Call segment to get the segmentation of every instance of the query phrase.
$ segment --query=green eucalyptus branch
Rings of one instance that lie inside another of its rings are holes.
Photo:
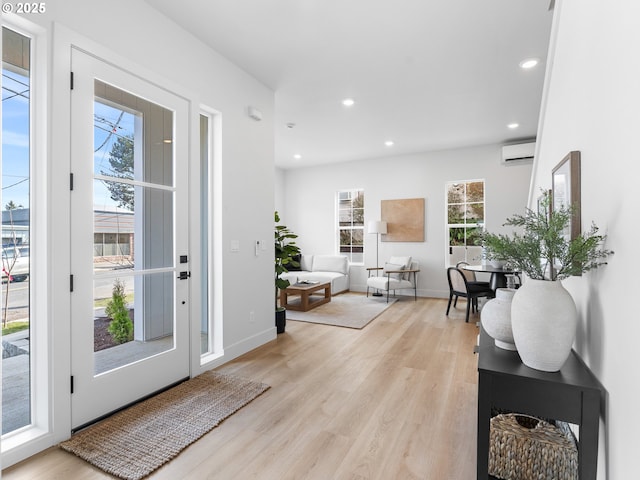
[[[481,235],[487,258],[505,261],[513,268],[525,272],[531,279],[546,280],[559,280],[572,276],[581,274],[606,264],[604,259],[615,252],[602,248],[607,236],[598,234],[598,227],[593,223],[588,232],[582,233],[570,241],[567,237],[567,229],[577,210],[576,206],[564,207],[551,211],[549,208],[551,200],[549,193],[545,190],[537,212],[527,208],[524,215],[518,213],[507,219],[504,225],[518,227],[522,233],[515,232],[510,236],[485,232]]]

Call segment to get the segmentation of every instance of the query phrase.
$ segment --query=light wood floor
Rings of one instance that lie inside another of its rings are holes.
[[[362,330],[356,330],[290,321],[287,330],[274,341],[224,366],[218,370],[269,383],[271,387],[266,393],[232,416],[149,477],[153,480],[176,479],[268,480],[303,479],[331,480],[336,479],[433,479],[466,480],[475,478],[476,452],[477,358],[472,352],[477,333],[476,315],[466,324],[464,320],[464,300],[446,317],[446,299],[402,299]],[[57,448],[52,448],[2,472],[4,480],[41,479],[87,480],[113,478],[72,455]]]

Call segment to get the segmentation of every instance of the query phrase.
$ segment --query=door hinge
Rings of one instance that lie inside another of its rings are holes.
[[[73,191],[74,189],[74,174],[72,173],[70,173],[70,190]]]
[[[71,71],[70,74],[70,89],[73,90],[74,88],[74,72]]]
[[[73,274],[71,275],[70,276],[70,292],[73,292],[74,290],[74,278]]]
[[[70,393],[73,394],[74,392],[74,376],[70,376]]]

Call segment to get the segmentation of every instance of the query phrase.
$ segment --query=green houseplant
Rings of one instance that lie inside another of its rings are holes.
[[[284,333],[286,322],[286,310],[278,305],[278,296],[279,290],[287,288],[290,284],[288,280],[281,277],[282,274],[288,271],[287,266],[299,267],[299,262],[296,261],[294,257],[300,254],[300,249],[295,242],[297,235],[290,231],[290,229],[284,225],[278,225],[280,218],[278,212],[275,211],[274,220],[275,218],[275,289],[275,303],[276,325],[278,333]]]
[[[577,235],[571,239],[567,233],[571,220],[577,211],[577,205],[550,210],[551,193],[544,191],[538,211],[527,209],[525,215],[515,215],[507,219],[505,225],[519,227],[520,233],[515,232],[510,236],[485,232],[482,237],[486,258],[505,261],[514,269],[523,272],[527,278],[513,296],[511,307],[511,324],[515,345],[524,364],[534,369],[551,372],[559,370],[569,356],[575,337],[577,322],[577,309],[571,295],[559,281],[570,276],[577,276],[606,264],[605,258],[614,253],[602,247],[606,237],[600,234],[597,226],[593,223],[588,231]]]
[[[525,215],[515,215],[507,219],[504,225],[522,228],[522,233],[514,233],[510,236],[486,232],[481,236],[487,259],[506,261],[514,269],[524,272],[530,279],[554,281],[581,274],[605,264],[604,259],[614,252],[601,248],[606,236],[598,234],[599,228],[593,223],[588,232],[581,234],[570,240],[565,233],[576,210],[577,206],[564,207],[551,211],[549,207],[551,202],[550,194],[545,191],[542,196],[538,212],[527,208]]]

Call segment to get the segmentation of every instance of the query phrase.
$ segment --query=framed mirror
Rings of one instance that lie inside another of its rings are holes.
[[[568,226],[566,234],[571,240],[577,237],[581,231],[581,223],[580,204],[581,200],[580,189],[580,151],[570,151],[555,167],[552,171],[552,207],[554,211],[561,208],[562,206],[567,207],[573,205],[575,209],[569,226]]]

